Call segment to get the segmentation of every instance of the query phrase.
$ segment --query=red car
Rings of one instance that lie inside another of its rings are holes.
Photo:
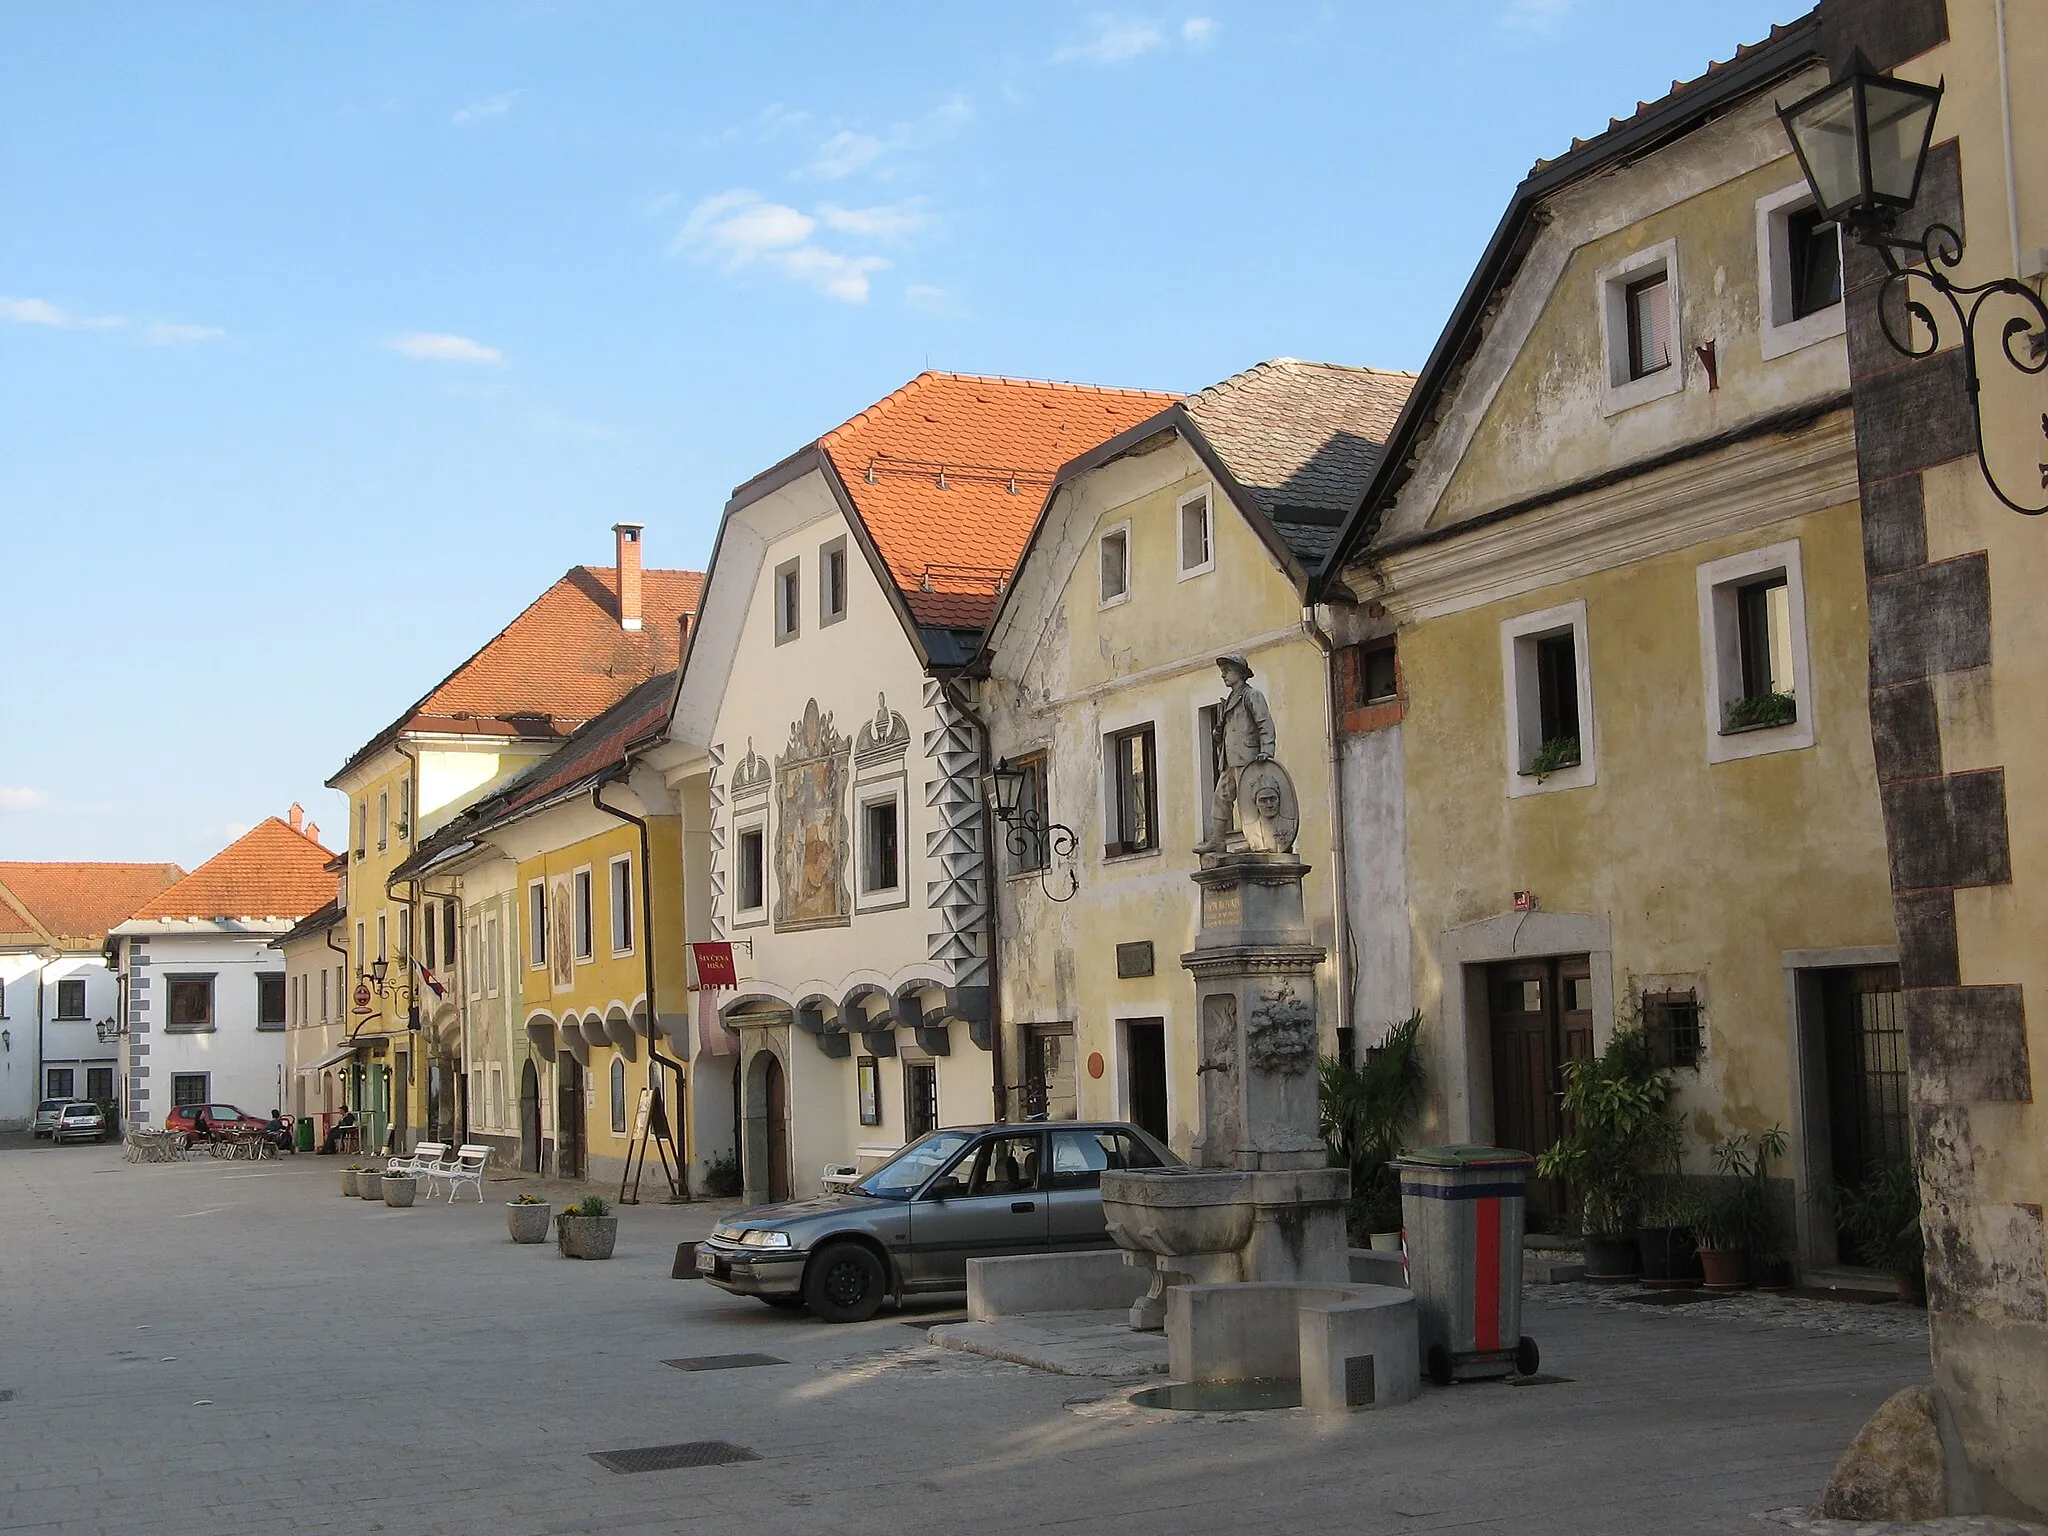
[[[178,1105],[165,1116],[164,1127],[167,1132],[182,1133],[192,1140],[205,1139],[197,1122],[198,1115],[204,1111],[216,1136],[263,1133],[269,1122],[267,1117],[248,1116],[234,1105],[215,1103]]]

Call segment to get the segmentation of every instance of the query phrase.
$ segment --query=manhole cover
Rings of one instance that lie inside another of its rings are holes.
[[[1130,1395],[1129,1402],[1140,1407],[1196,1412],[1237,1412],[1301,1407],[1302,1399],[1298,1379],[1257,1379],[1246,1381],[1219,1383],[1170,1384],[1142,1389]]]
[[[720,1441],[703,1441],[590,1453],[591,1458],[616,1473],[636,1473],[720,1465],[761,1459],[754,1450]]]
[[[789,1364],[785,1359],[763,1353],[733,1353],[664,1360],[664,1364],[683,1371],[709,1371]]]

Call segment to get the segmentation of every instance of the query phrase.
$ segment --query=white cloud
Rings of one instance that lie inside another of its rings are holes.
[[[465,105],[452,114],[450,121],[455,125],[465,127],[507,115],[512,111],[523,91],[515,90],[496,95]]]
[[[123,317],[114,315],[90,316],[74,316],[61,307],[39,299],[20,299],[0,298],[0,318],[16,323],[71,330],[101,330],[119,328],[126,323]]]
[[[811,243],[822,219],[835,231],[863,239],[907,232],[910,204],[896,209],[845,210],[827,206],[816,218],[788,205],[768,201],[750,189],[735,189],[703,199],[691,212],[671,244],[671,253],[691,255],[730,273],[759,262],[795,282],[843,302],[862,303],[870,296],[870,275],[890,265],[883,257],[838,251]]]
[[[1509,30],[1547,35],[1556,32],[1576,8],[1578,0],[1509,0],[1502,21]]]
[[[895,123],[884,133],[842,129],[818,144],[810,166],[798,174],[825,181],[837,180],[865,171],[879,179],[888,179],[897,172],[889,159],[931,143],[973,118],[973,105],[965,95],[955,93],[920,117]]]
[[[924,199],[914,198],[899,203],[855,209],[822,203],[817,210],[818,219],[829,229],[863,238],[899,242],[931,223]]]
[[[1089,18],[1086,36],[1057,48],[1052,57],[1054,62],[1081,62],[1102,65],[1121,63],[1157,49],[1167,41],[1166,34],[1157,22],[1144,18],[1098,13]]]
[[[869,274],[889,267],[887,259],[872,255],[852,256],[809,245],[778,253],[770,258],[771,263],[793,280],[816,289],[826,296],[850,303],[864,303],[870,295]]]
[[[1192,17],[1184,21],[1180,30],[1182,39],[1191,48],[1207,47],[1215,41],[1219,24],[1211,17]]]
[[[223,329],[211,326],[166,322],[153,322],[144,328],[143,337],[150,345],[190,345],[218,339],[227,334]]]
[[[26,786],[16,786],[0,785],[0,811],[22,812],[46,808],[50,803],[50,797],[46,791]]]
[[[503,361],[502,350],[466,337],[449,333],[409,332],[392,337],[382,344],[386,349],[408,357],[427,360],[498,364]]]
[[[941,318],[955,319],[965,317],[966,310],[946,288],[928,284],[912,284],[905,287],[903,297],[906,308]]]
[[[826,180],[837,180],[868,167],[881,157],[887,147],[881,139],[873,135],[842,130],[821,143],[809,169],[811,176]]]

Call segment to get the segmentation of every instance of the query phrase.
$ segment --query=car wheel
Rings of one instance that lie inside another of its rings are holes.
[[[829,1323],[861,1322],[874,1316],[883,1301],[886,1278],[882,1263],[873,1251],[854,1241],[830,1244],[813,1259],[806,1276],[803,1299],[813,1313]]]

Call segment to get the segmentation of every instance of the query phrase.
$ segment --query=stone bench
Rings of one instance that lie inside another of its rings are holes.
[[[1166,1296],[1171,1376],[1190,1383],[1292,1378],[1301,1382],[1304,1406],[1321,1414],[1408,1402],[1419,1392],[1419,1335],[1414,1293],[1399,1287],[1375,1285],[1320,1286],[1278,1282],[1175,1286]]]
[[[1120,1248],[967,1260],[968,1312],[972,1321],[985,1322],[1004,1317],[1061,1312],[1127,1310],[1148,1288],[1151,1272],[1128,1265]]]

